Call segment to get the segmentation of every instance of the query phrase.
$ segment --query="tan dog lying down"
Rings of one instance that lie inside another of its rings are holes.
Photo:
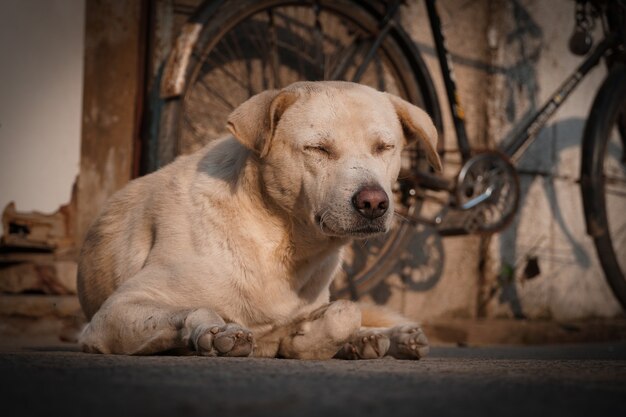
[[[436,129],[424,111],[396,97],[360,85],[343,82],[301,82],[280,90],[267,91],[250,98],[230,115],[227,126],[233,135],[219,139],[194,154],[183,156],[157,172],[132,181],[112,198],[88,232],[81,254],[78,278],[80,302],[90,322],[79,337],[84,351],[123,354],[148,354],[183,348],[205,355],[305,358],[375,358],[389,355],[398,358],[420,358],[428,352],[427,340],[417,324],[377,306],[362,306],[345,300],[329,303],[329,286],[340,263],[342,247],[355,238],[364,238],[387,231],[393,220],[394,202],[389,196],[400,169],[402,147],[413,139],[422,141],[428,158],[437,169],[441,164],[435,151]]]

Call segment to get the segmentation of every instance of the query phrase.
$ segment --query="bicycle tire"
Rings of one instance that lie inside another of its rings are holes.
[[[610,71],[595,97],[585,128],[582,150],[581,177],[581,187],[587,230],[593,239],[598,257],[609,285],[622,307],[626,310],[626,231],[626,225],[624,221],[626,209],[626,69],[623,65],[616,65]],[[616,184],[621,190],[621,195],[612,196]],[[608,214],[615,211],[620,214]],[[621,180],[616,176],[621,173]]]
[[[261,14],[276,15],[279,10],[284,13],[289,8],[311,8],[319,6],[324,13],[329,13],[328,19],[337,18],[348,27],[366,34],[376,34],[381,17],[380,12],[369,2],[357,2],[342,0],[321,0],[313,2],[286,0],[241,0],[234,2],[226,1],[216,9],[215,2],[207,1],[190,20],[196,23],[201,19],[202,26],[184,71],[185,87],[181,95],[166,101],[161,118],[168,121],[159,136],[159,142],[175,140],[174,154],[189,151],[181,141],[184,135],[183,128],[185,115],[193,98],[193,88],[202,72],[206,70],[206,63],[211,53],[218,51],[220,43],[229,41],[229,36],[234,36],[235,30]],[[396,67],[396,79],[402,87],[399,95],[416,104],[420,104],[432,117],[438,129],[442,133],[442,119],[434,87],[424,61],[409,36],[401,27],[394,25],[380,47],[381,57],[389,61],[391,66]],[[355,272],[346,272],[349,276],[348,285],[334,291],[334,296],[341,297],[350,294],[354,299],[370,290],[386,277],[406,243],[412,227],[407,223],[402,223],[385,238],[376,259]],[[410,213],[419,213],[420,202],[414,198],[403,201]],[[425,163],[415,155],[409,156],[412,169],[427,169]],[[299,69],[304,76],[298,79],[319,79],[311,68]],[[172,149],[172,144],[161,143],[159,147]],[[268,83],[265,87],[281,87]],[[258,49],[249,53],[259,53]],[[308,40],[299,38],[302,43]],[[224,120],[221,126],[225,126],[225,113]],[[240,97],[240,101],[248,97]]]

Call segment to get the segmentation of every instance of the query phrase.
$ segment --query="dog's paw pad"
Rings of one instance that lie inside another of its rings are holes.
[[[373,331],[361,331],[354,336],[351,341],[345,344],[338,356],[347,359],[375,359],[382,358],[387,352],[390,346],[390,339],[384,334]]]
[[[429,352],[429,343],[424,333],[420,327],[412,325],[393,327],[391,334],[391,343],[390,354],[399,359],[419,359],[426,356]]]
[[[232,323],[221,326],[214,326],[198,338],[197,345],[200,354],[208,356],[219,356],[242,357],[250,356],[253,350],[254,340],[252,333],[238,325]]]

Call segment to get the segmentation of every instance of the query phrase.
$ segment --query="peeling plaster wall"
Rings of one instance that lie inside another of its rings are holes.
[[[601,65],[587,77],[544,129],[521,163],[521,205],[519,214],[511,226],[499,235],[482,239],[478,237],[442,238],[425,230],[419,231],[393,274],[373,292],[371,300],[389,305],[417,319],[426,321],[443,317],[509,317],[541,319],[573,319],[617,316],[621,310],[604,279],[591,239],[586,235],[578,180],[580,165],[580,144],[585,120],[596,91],[606,73]],[[569,53],[567,44],[574,25],[574,2],[570,0],[544,2],[533,0],[439,0],[438,7],[455,72],[459,95],[467,116],[467,129],[472,145],[478,147],[498,143],[515,121],[539,107],[583,59]],[[446,174],[453,177],[459,168],[454,134],[423,1],[403,7],[402,22],[419,47],[433,77],[444,115],[446,151]],[[527,258],[538,257],[540,274],[532,279],[524,279],[523,272]],[[513,276],[504,276],[501,272],[513,267]],[[480,259],[485,261],[485,268],[480,268]]]
[[[0,3],[0,212],[11,201],[15,201],[19,211],[53,212],[70,201],[72,187],[79,171],[80,139],[81,130],[84,44],[84,0],[7,0]]]
[[[491,241],[486,280],[492,296],[485,299],[487,316],[555,319],[569,319],[617,316],[621,309],[604,279],[591,239],[586,235],[580,189],[578,183],[580,164],[580,145],[585,121],[597,89],[606,74],[605,67],[601,65],[588,75],[542,131],[521,161],[521,193],[520,214],[506,231]],[[538,108],[583,59],[569,53],[567,43],[574,26],[573,11],[574,2],[566,0],[543,2],[528,0],[510,0],[498,11],[500,17],[491,29],[497,42],[495,89],[489,108],[490,133],[494,141],[503,136],[510,126],[512,120]],[[528,280],[523,273],[528,258],[537,257],[540,274]],[[593,39],[602,39],[598,30]],[[503,272],[512,268],[512,274]]]

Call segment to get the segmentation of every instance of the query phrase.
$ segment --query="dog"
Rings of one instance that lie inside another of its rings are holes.
[[[79,301],[89,321],[78,339],[85,352],[140,355],[168,352],[184,352],[210,356],[373,359],[388,356],[403,359],[418,359],[428,353],[428,340],[417,324],[380,306],[358,304],[345,300],[329,302],[331,282],[340,265],[342,248],[351,241],[386,232],[392,226],[394,207],[391,188],[399,175],[402,147],[417,140],[434,169],[442,168],[436,150],[437,132],[430,117],[421,109],[397,97],[356,83],[334,82],[298,82],[280,90],[265,91],[248,99],[231,113],[226,124],[231,135],[216,140],[194,154],[182,156],[160,170],[130,182],[111,198],[87,233],[79,259],[78,279]]]

